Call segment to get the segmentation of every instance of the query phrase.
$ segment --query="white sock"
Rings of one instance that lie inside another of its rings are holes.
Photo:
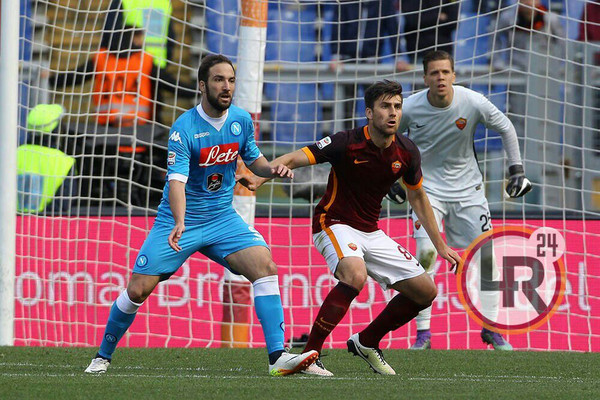
[[[252,283],[253,287],[253,293],[255,298],[261,296],[275,295],[280,296],[280,292],[278,280],[278,275],[271,275],[256,280]]]
[[[417,330],[430,330],[431,314],[432,306],[430,306],[425,309],[421,310],[415,319]],[[426,271],[433,280],[435,276],[435,271],[433,267]]]
[[[118,309],[124,313],[129,314],[133,314],[137,312],[139,308],[143,303],[135,303],[131,301],[127,293],[127,290],[124,290],[119,296],[116,300],[116,305]]]
[[[437,252],[433,244],[429,238],[421,238],[417,239],[417,258],[433,281],[435,276],[435,264],[437,257]],[[428,308],[421,310],[415,319],[417,330],[429,330],[430,328],[432,306],[428,307]]]

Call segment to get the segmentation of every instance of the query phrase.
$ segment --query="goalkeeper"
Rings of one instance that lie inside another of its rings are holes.
[[[316,143],[280,157],[273,162],[283,164],[292,169],[309,165],[328,162],[331,166],[326,192],[316,207],[313,218],[313,239],[315,246],[324,257],[331,271],[339,281],[326,297],[312,327],[305,351],[321,351],[326,338],[342,319],[370,276],[385,289],[392,288],[399,292],[366,328],[350,337],[347,342],[348,350],[366,361],[375,372],[386,375],[394,375],[395,371],[385,360],[379,346],[382,338],[410,321],[423,309],[429,306],[437,294],[435,285],[412,255],[378,228],[381,202],[393,183],[401,177],[409,187],[408,199],[432,238],[441,256],[455,266],[460,260],[458,254],[447,246],[439,233],[433,212],[423,188],[419,151],[411,140],[397,133],[402,110],[402,86],[393,81],[381,81],[369,86],[364,95],[368,125],[337,133]],[[333,376],[318,359],[302,373],[321,376]],[[254,190],[267,179],[257,178],[247,182],[243,177],[239,182]]]
[[[233,192],[238,154],[252,172],[263,177],[292,177],[293,173],[284,165],[271,166],[255,144],[253,123],[249,114],[241,109],[231,105],[235,87],[235,72],[232,62],[222,55],[210,55],[203,59],[198,71],[199,88],[202,93],[201,103],[180,116],[172,126],[168,143],[167,180],[155,222],[138,255],[127,289],[123,291],[112,306],[99,351],[85,371],[89,373],[105,373],[118,343],[132,323],[139,308],[160,281],[165,280],[175,273],[186,259],[196,252],[200,252],[235,273],[243,275],[253,283],[255,310],[263,329],[269,358],[269,374],[274,375],[287,375],[308,367],[318,356],[316,350],[297,355],[284,352],[284,320],[276,268],[269,249],[261,234],[245,223],[232,207]]]
[[[435,51],[427,54],[423,60],[425,86],[429,88],[406,98],[400,125],[400,133],[406,130],[421,152],[424,181],[423,185],[429,197],[440,231],[445,227],[448,242],[451,246],[464,249],[481,234],[491,229],[491,219],[487,201],[485,197],[482,178],[474,151],[474,132],[479,123],[500,133],[508,159],[510,177],[506,190],[507,195],[513,198],[521,197],[531,190],[531,184],[524,174],[516,132],[510,120],[482,95],[464,87],[455,85],[454,59],[445,51]],[[437,251],[414,211],[412,217],[418,260],[433,278]],[[431,306],[416,316],[417,337],[412,349],[428,349],[431,345],[430,321],[431,317]],[[499,291],[481,291],[482,314],[492,322],[497,320]],[[481,332],[481,340],[498,350],[512,350],[512,346],[499,334],[484,328]],[[402,203],[404,195],[401,186],[396,183],[390,196],[394,200]],[[493,259],[487,265],[493,266]]]

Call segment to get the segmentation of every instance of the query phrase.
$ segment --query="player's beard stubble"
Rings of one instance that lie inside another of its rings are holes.
[[[374,129],[378,132],[378,134],[384,137],[394,136],[397,133],[398,125],[397,123],[394,129],[388,126],[386,122],[381,122],[374,119],[373,120],[372,124]]]
[[[208,103],[216,110],[220,112],[222,112],[226,110],[230,107],[231,103],[231,98],[230,96],[229,100],[225,103],[219,101],[219,96],[214,96],[211,92],[208,85],[206,85],[206,93]]]

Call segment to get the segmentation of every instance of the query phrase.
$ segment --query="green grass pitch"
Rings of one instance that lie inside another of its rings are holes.
[[[553,352],[431,351],[384,350],[384,355],[399,375],[390,377],[375,375],[364,361],[342,350],[326,350],[322,362],[336,375],[331,378],[317,378],[304,375],[294,375],[286,377],[270,377],[267,373],[267,362],[265,349],[118,349],[107,373],[99,376],[92,376],[82,373],[96,350],[89,348],[46,348],[0,347],[0,399],[162,399],[287,399],[443,399],[600,399],[600,354]]]

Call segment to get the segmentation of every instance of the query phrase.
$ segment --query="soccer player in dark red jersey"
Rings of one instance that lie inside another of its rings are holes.
[[[272,164],[284,164],[291,169],[328,161],[332,166],[325,194],[315,209],[313,223],[313,238],[315,246],[323,255],[330,269],[339,281],[325,299],[313,325],[304,351],[315,350],[320,353],[325,339],[345,315],[351,303],[361,290],[369,275],[385,289],[392,288],[399,292],[386,307],[364,330],[351,336],[347,342],[348,350],[364,359],[376,373],[392,375],[396,372],[387,364],[378,345],[381,339],[389,332],[395,330],[415,317],[419,311],[431,305],[437,294],[436,286],[413,255],[379,229],[378,224],[382,200],[396,181],[402,177],[408,189],[407,197],[413,209],[432,240],[440,256],[455,266],[461,261],[459,255],[448,247],[440,235],[434,215],[425,191],[421,186],[422,180],[419,151],[410,139],[397,133],[402,113],[402,86],[398,83],[386,80],[371,85],[365,92],[366,116],[369,124],[347,131],[339,132],[314,144],[277,158]],[[325,376],[332,376],[319,359],[303,373]],[[238,177],[240,182],[254,190],[269,179]]]

